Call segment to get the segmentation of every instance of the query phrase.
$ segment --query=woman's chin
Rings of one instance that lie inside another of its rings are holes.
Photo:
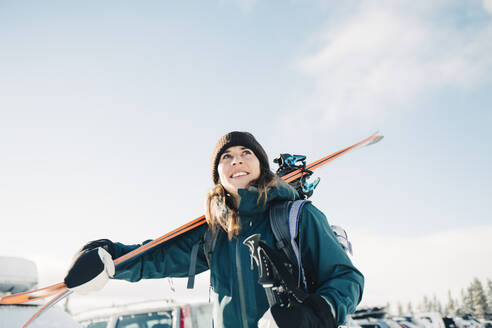
[[[239,184],[235,186],[236,188],[236,192],[241,189],[248,189],[249,183],[247,184]]]
[[[238,190],[243,189],[247,190],[250,184],[248,183],[250,182],[244,182],[246,183],[242,183],[230,184],[226,186],[225,187],[225,188],[228,193],[238,195]]]

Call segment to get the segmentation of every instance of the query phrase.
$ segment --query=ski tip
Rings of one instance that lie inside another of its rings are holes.
[[[376,137],[370,142],[370,144],[374,144],[382,140],[384,137],[383,135],[380,135]]]
[[[384,138],[384,135],[383,135],[378,131],[372,135],[370,140],[369,141],[366,145],[367,146],[374,144],[380,141]]]

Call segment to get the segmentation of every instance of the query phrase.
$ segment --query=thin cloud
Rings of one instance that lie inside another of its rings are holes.
[[[304,74],[315,80],[315,92],[303,107],[309,108],[325,119],[321,123],[357,116],[366,119],[374,115],[381,115],[399,105],[407,103],[418,97],[424,97],[441,87],[452,86],[463,88],[473,88],[489,79],[492,66],[492,58],[488,55],[492,50],[492,21],[488,20],[480,23],[450,23],[453,17],[447,17],[450,11],[423,6],[416,9],[401,2],[393,6],[389,2],[382,6],[364,6],[350,16],[326,28],[317,38],[318,49],[300,60],[297,67]]]
[[[488,13],[492,14],[492,0],[483,0],[483,4],[484,8]]]

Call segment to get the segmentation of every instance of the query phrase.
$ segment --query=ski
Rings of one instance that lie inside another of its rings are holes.
[[[130,259],[132,259],[140,254],[188,231],[198,227],[206,223],[205,215],[201,216],[170,232],[114,260],[115,265],[121,264]],[[0,299],[0,304],[18,304],[41,299],[58,293],[66,287],[64,283],[59,283],[54,285],[31,291],[5,296]],[[312,171],[318,168],[354,149],[373,144],[381,140],[384,137],[377,132],[369,137],[357,143],[320,159],[307,165],[305,168]],[[299,169],[280,177],[287,182],[291,182],[305,174],[301,169]]]
[[[31,323],[38,317],[43,313],[54,306],[57,303],[74,292],[70,290],[66,287],[64,287],[60,290],[58,290],[57,295],[38,310],[22,327],[23,328],[24,328],[28,327],[30,323]]]
[[[19,304],[32,301],[39,300],[58,293],[66,287],[64,283],[59,283],[31,291],[10,295],[5,296],[0,299],[0,304],[8,305],[9,304]]]
[[[41,299],[54,295],[57,295],[36,313],[23,327],[26,327],[46,310],[67,296],[72,293],[63,282],[31,291],[5,296],[0,299],[0,304],[18,304]],[[325,165],[335,159],[353,150],[376,143],[382,139],[384,136],[376,132],[370,136],[350,146],[324,157],[301,168],[284,175],[280,177],[288,183],[298,179]],[[115,268],[127,261],[142,255],[143,253],[176,237],[201,226],[206,224],[206,217],[203,215],[166,234],[157,238],[146,244],[114,260]]]
[[[170,232],[153,240],[150,242],[114,260],[115,265],[121,264],[128,260],[132,259],[140,254],[188,231],[198,227],[206,223],[205,215],[199,217]],[[64,283],[57,284],[31,291],[5,296],[0,299],[0,304],[18,304],[41,299],[57,294],[66,287]],[[307,165],[305,168],[312,171],[343,155],[352,150],[373,144],[381,140],[384,137],[377,132],[367,138],[357,143],[320,159]],[[305,174],[301,168],[281,177],[285,182],[291,182]]]
[[[305,169],[311,171],[312,171],[343,155],[352,150],[373,144],[379,142],[384,136],[377,132],[369,137],[351,146],[345,148],[339,151],[327,156],[307,165]],[[282,177],[286,182],[290,182],[299,178],[303,175],[308,174],[302,170],[296,170]]]

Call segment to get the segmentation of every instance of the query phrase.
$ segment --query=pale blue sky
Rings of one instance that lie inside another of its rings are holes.
[[[358,1],[225,1],[148,1],[141,3],[126,1],[49,1],[0,1],[0,214],[3,234],[0,243],[0,255],[17,255],[37,260],[43,284],[61,280],[73,254],[85,241],[103,237],[130,243],[158,236],[202,214],[203,197],[210,186],[210,154],[219,135],[235,129],[253,131],[272,159],[281,152],[305,153],[311,161],[351,144],[379,130],[387,137],[380,143],[345,156],[319,171],[321,182],[313,200],[332,221],[354,232],[356,254],[359,247],[373,252],[357,258],[368,279],[366,303],[415,299],[412,283],[405,292],[385,291],[376,278],[376,264],[394,238],[401,238],[409,249],[426,238],[438,241],[441,234],[462,232],[462,244],[476,243],[467,258],[492,254],[490,245],[477,238],[476,231],[491,231],[492,144],[492,5],[490,1],[435,1],[419,5],[405,0],[370,3]],[[478,262],[440,286],[431,280],[429,293],[462,288],[473,276],[492,277],[492,267]],[[424,253],[405,260],[419,268]],[[445,263],[436,267],[434,275],[449,274]],[[442,253],[460,245],[437,244]],[[389,265],[400,263],[395,258]]]

